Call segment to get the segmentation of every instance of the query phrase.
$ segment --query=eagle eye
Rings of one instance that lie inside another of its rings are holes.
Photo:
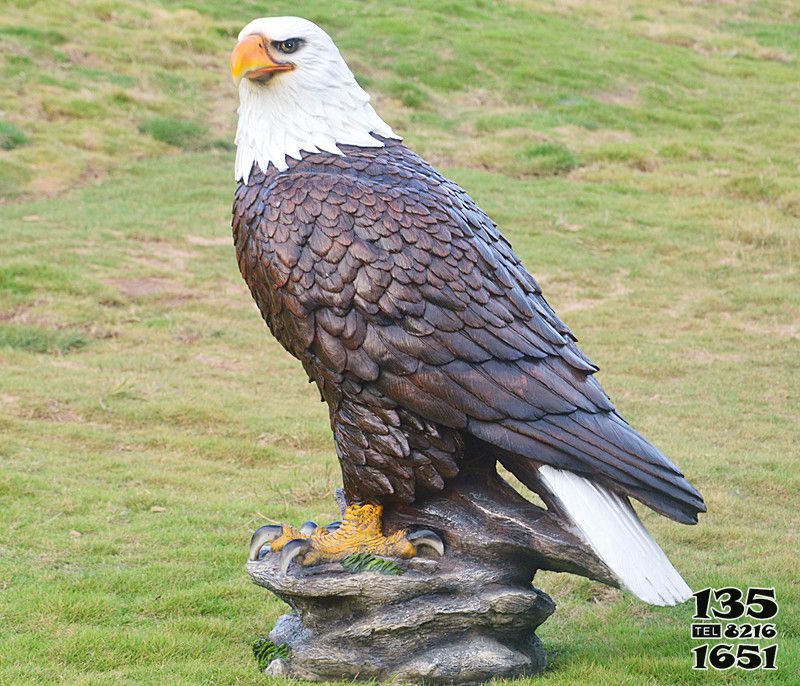
[[[301,39],[293,38],[277,42],[276,46],[279,51],[285,54],[289,54],[293,53],[297,50],[301,43]]]

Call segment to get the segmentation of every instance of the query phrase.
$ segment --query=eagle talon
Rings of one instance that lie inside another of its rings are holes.
[[[281,552],[281,557],[280,561],[282,574],[286,574],[291,561],[297,559],[298,564],[302,564],[304,556],[312,549],[312,545],[309,539],[293,539],[284,546]]]
[[[411,533],[406,536],[407,540],[413,544],[417,553],[422,548],[427,548],[435,552],[440,559],[444,554],[444,545],[441,537],[431,530],[423,529]]]
[[[274,525],[268,524],[260,527],[254,532],[251,538],[249,556],[249,561],[255,561],[259,559],[260,553],[264,546],[271,543],[282,535],[283,531],[283,527],[279,525]]]
[[[298,529],[290,525],[263,525],[253,534],[250,545],[250,561],[259,560],[262,549],[268,545],[271,552],[280,552],[280,570],[285,574],[293,560],[303,567],[329,562],[340,561],[352,553],[366,553],[391,559],[408,559],[416,556],[424,549],[441,558],[444,553],[444,545],[441,538],[431,530],[423,529],[408,534],[404,531],[398,531],[388,536],[383,534],[381,525],[383,509],[380,505],[348,505],[342,521],[336,521],[321,527],[309,520]]]
[[[300,529],[300,533],[301,533],[305,536],[310,536],[317,530],[318,526],[315,522],[309,520],[309,521],[305,522]]]

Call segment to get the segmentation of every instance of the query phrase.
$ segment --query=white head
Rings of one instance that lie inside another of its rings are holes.
[[[311,153],[323,151],[342,155],[338,145],[346,144],[377,148],[384,144],[370,134],[375,133],[386,138],[399,138],[371,107],[369,95],[359,86],[330,37],[314,23],[297,17],[256,18],[239,33],[239,41],[231,56],[231,71],[239,90],[240,101],[237,134],[236,179],[247,181],[254,161],[265,171],[270,162],[281,171],[287,168],[287,156],[300,160],[302,152]]]

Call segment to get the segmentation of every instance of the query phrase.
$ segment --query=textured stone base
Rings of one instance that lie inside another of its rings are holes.
[[[542,672],[546,663],[545,653],[533,631],[555,610],[550,597],[524,583],[510,583],[501,565],[493,571],[482,562],[470,565],[463,556],[437,561],[422,559],[413,560],[404,575],[387,575],[374,572],[350,573],[337,564],[305,569],[292,566],[284,576],[280,571],[277,554],[269,554],[257,562],[247,563],[251,580],[276,594],[294,607],[295,613],[281,616],[269,638],[275,643],[289,646],[289,658],[273,660],[266,673],[312,680],[369,679],[421,683],[452,684],[480,683],[495,677],[511,677]]]
[[[407,573],[395,576],[373,572],[349,573],[339,563],[306,568],[291,564],[286,574],[280,573],[279,554],[269,553],[247,565],[250,578],[288,603],[294,613],[281,617],[270,636],[272,642],[289,646],[289,657],[272,661],[267,670],[270,674],[314,680],[380,680],[440,684],[465,684],[542,672],[547,661],[535,630],[556,608],[549,596],[531,586],[537,569],[567,571],[614,584],[613,575],[555,510],[545,510],[525,500],[499,477],[492,466],[463,464],[461,473],[441,493],[410,505],[398,505],[385,509],[383,523],[387,534],[398,529],[428,528],[438,533],[444,541],[445,553],[442,559],[416,558],[406,563]]]

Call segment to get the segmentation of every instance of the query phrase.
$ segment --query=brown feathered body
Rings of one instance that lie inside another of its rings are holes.
[[[238,185],[233,208],[233,231],[240,270],[271,332],[301,363],[327,402],[347,498],[350,502],[381,503],[394,499],[408,501],[442,489],[465,459],[499,460],[531,488],[537,489],[536,467],[546,464],[591,478],[616,492],[631,495],[661,513],[682,522],[695,522],[704,501],[678,469],[622,419],[592,374],[598,370],[577,346],[575,337],[544,299],[540,289],[495,225],[459,186],[448,180],[397,140],[386,140],[381,148],[340,147],[345,154],[311,153],[282,171],[254,168],[249,181]]]

